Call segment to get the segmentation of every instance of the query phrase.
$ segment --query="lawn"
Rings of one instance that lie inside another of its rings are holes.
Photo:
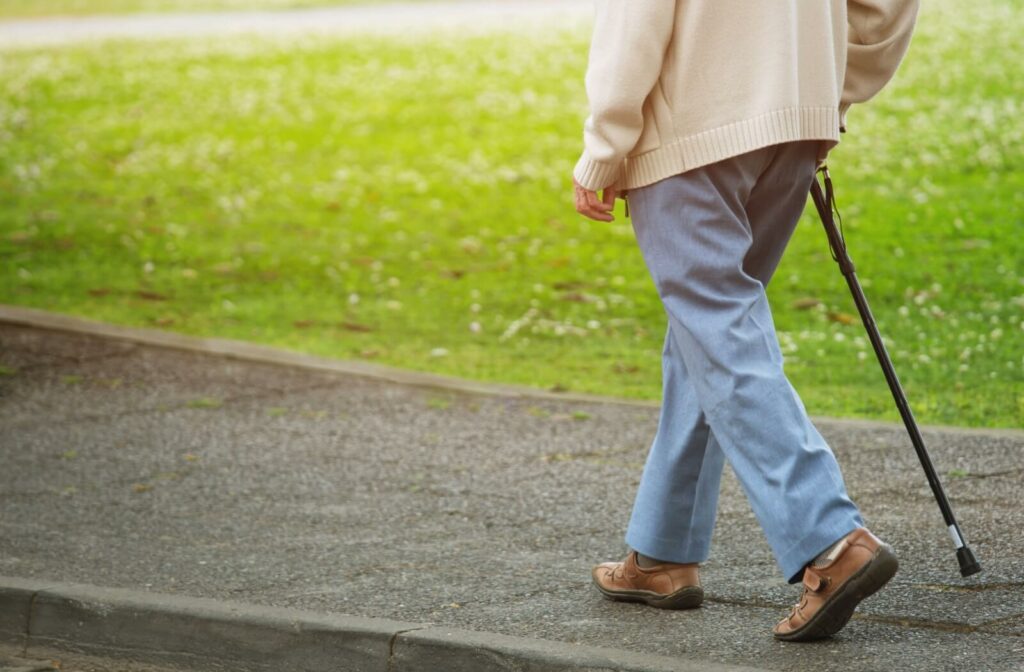
[[[60,16],[80,16],[100,14],[147,12],[188,11],[259,10],[312,7],[349,4],[369,4],[382,2],[386,0],[0,0],[0,19]]]
[[[503,32],[492,36],[277,40],[250,38],[110,44],[0,54],[0,300],[114,322],[263,342],[313,353],[547,388],[657,400],[664,316],[624,217],[609,226],[584,220],[572,211],[569,180],[586,108],[582,84],[588,35],[554,29],[526,35]],[[925,422],[969,426],[1024,427],[1024,171],[1024,128],[1015,82],[1024,81],[1024,61],[1012,58],[1024,19],[1010,1],[929,2],[906,67],[879,100],[850,112],[850,133],[831,161],[850,248],[917,415]],[[898,417],[818,222],[807,213],[769,291],[790,376],[814,414],[889,419]]]

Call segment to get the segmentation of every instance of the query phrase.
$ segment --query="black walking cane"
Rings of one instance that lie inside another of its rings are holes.
[[[981,571],[981,566],[966,543],[929,456],[905,394],[899,381],[855,272],[854,264],[848,254],[841,226],[841,217],[837,226],[833,211],[838,217],[838,212],[835,208],[833,185],[827,167],[819,169],[824,178],[825,189],[824,193],[816,175],[811,188],[811,195],[826,232],[833,258],[838,264],[848,283],[858,310],[893,396],[954,543],[962,577],[966,577]]]

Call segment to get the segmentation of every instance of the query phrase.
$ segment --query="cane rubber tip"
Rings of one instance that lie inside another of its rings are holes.
[[[981,572],[981,567],[970,548],[966,546],[957,549],[957,556],[960,566],[960,570],[962,577],[967,577]]]

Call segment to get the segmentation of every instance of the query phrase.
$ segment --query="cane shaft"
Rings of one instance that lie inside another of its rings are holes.
[[[848,253],[843,235],[836,223],[833,214],[833,198],[830,178],[826,172],[827,197],[816,177],[811,188],[812,198],[825,229],[834,258],[839,265],[848,285],[859,313],[902,419],[957,550],[961,566],[961,573],[965,576],[980,571],[980,567],[967,547],[961,531],[927,450],[903,388],[899,380],[855,271],[855,267]]]

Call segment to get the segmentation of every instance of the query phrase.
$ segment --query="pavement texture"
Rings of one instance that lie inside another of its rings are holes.
[[[461,34],[502,29],[529,30],[559,28],[566,29],[589,24],[593,3],[589,0],[443,0],[439,2],[418,2],[262,11],[236,11],[54,17],[0,21],[0,49],[52,46],[111,39],[163,39],[246,34],[291,38],[304,35],[342,36],[399,35],[454,30]]]
[[[590,565],[624,555],[622,536],[643,462],[655,429],[657,410],[636,405],[478,394],[405,385],[312,368],[247,361],[74,333],[0,323],[0,576],[127,589],[135,596],[199,598],[349,617],[379,619],[544,641],[565,651],[580,645],[690,664],[705,661],[775,670],[1024,670],[1024,508],[1024,433],[924,429],[924,436],[966,534],[985,571],[961,580],[944,524],[902,426],[822,420],[817,423],[839,457],[852,495],[873,531],[896,547],[902,567],[889,587],[864,603],[849,626],[833,639],[813,645],[775,643],[769,632],[799,593],[782,580],[737,481],[726,473],[712,557],[702,570],[707,602],[697,611],[671,612],[604,601],[589,583]]]

